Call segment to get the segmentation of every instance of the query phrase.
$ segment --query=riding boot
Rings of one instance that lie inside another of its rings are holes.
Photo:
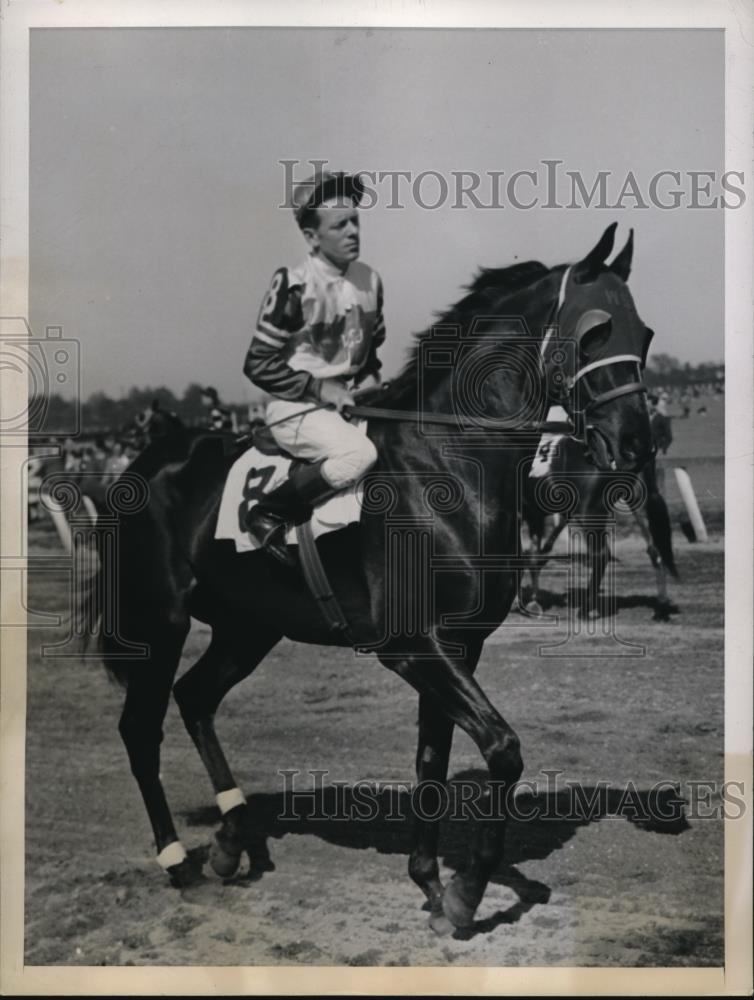
[[[260,500],[249,512],[245,521],[245,527],[259,545],[286,566],[293,568],[296,564],[289,552],[286,543],[287,527],[293,523],[300,523],[309,517],[314,504],[337,492],[321,475],[322,462],[315,465],[297,466],[287,480]]]
[[[301,510],[301,502],[292,479],[288,478],[274,490],[263,496],[255,506],[251,508],[245,519],[245,528],[258,544],[283,564],[291,568],[295,567],[295,561],[289,553],[286,543],[286,536],[288,524],[303,516],[305,512]]]
[[[302,501],[311,508],[338,492],[324,477],[321,470],[325,460],[312,464],[307,464],[296,467],[292,476],[298,494]]]

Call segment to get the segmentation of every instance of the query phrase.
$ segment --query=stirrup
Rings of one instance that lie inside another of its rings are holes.
[[[259,545],[262,550],[270,554],[279,562],[289,568],[295,568],[296,562],[288,549],[286,542],[288,523],[273,513],[254,507],[246,518],[245,527]],[[255,524],[257,518],[263,523]]]

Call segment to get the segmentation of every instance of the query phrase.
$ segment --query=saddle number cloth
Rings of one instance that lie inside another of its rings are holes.
[[[559,442],[566,436],[562,434],[544,433],[541,438],[529,474],[529,478],[543,478],[550,473]],[[554,422],[568,420],[567,414],[560,406],[552,406],[548,412],[547,420]]]
[[[254,448],[250,448],[239,457],[230,469],[223,492],[215,535],[215,539],[229,539],[234,541],[237,552],[253,551],[259,547],[244,528],[246,515],[264,494],[271,492],[287,478],[292,459],[282,455],[267,455]],[[315,508],[311,520],[312,533],[315,538],[322,534],[340,529],[360,519],[363,489],[359,483],[334,495]],[[287,536],[287,544],[298,544],[294,525],[290,527]],[[362,427],[366,434],[366,421]]]

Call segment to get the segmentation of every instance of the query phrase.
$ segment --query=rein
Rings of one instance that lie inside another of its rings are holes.
[[[463,430],[472,419],[450,414],[428,412],[415,412],[356,404],[344,407],[344,415],[348,418],[353,417],[407,423],[441,425]],[[473,423],[470,429],[483,429],[488,430],[571,434],[574,430],[573,423],[564,421],[542,421],[523,423],[515,421],[484,418],[473,418]],[[332,403],[320,403],[296,412],[266,425],[270,428],[318,410],[335,408]]]
[[[543,421],[524,423],[514,421],[483,418],[465,418],[450,414],[434,413],[408,413],[404,411],[357,405],[346,408],[350,416],[409,423],[417,423],[450,426],[460,430],[464,429],[466,423],[471,423],[470,430],[479,429],[505,431],[562,433],[566,434],[573,433],[574,427],[569,421]]]

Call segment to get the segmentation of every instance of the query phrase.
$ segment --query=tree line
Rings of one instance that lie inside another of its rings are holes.
[[[661,386],[670,387],[681,387],[708,384],[717,385],[724,382],[724,365],[719,362],[705,362],[695,365],[681,361],[672,355],[664,353],[657,353],[650,356],[644,375],[646,383],[651,387]]]
[[[82,403],[53,394],[46,399],[43,431],[50,434],[63,433],[69,428],[78,425],[88,432],[123,431],[132,424],[135,417],[156,401],[162,410],[175,413],[189,426],[200,425],[207,422],[209,409],[203,386],[198,383],[191,383],[180,396],[165,386],[132,387],[125,396],[115,399],[102,392],[95,392]],[[248,404],[222,404],[236,413],[239,425],[244,424],[248,419]],[[80,407],[80,419],[76,419],[76,409]]]

